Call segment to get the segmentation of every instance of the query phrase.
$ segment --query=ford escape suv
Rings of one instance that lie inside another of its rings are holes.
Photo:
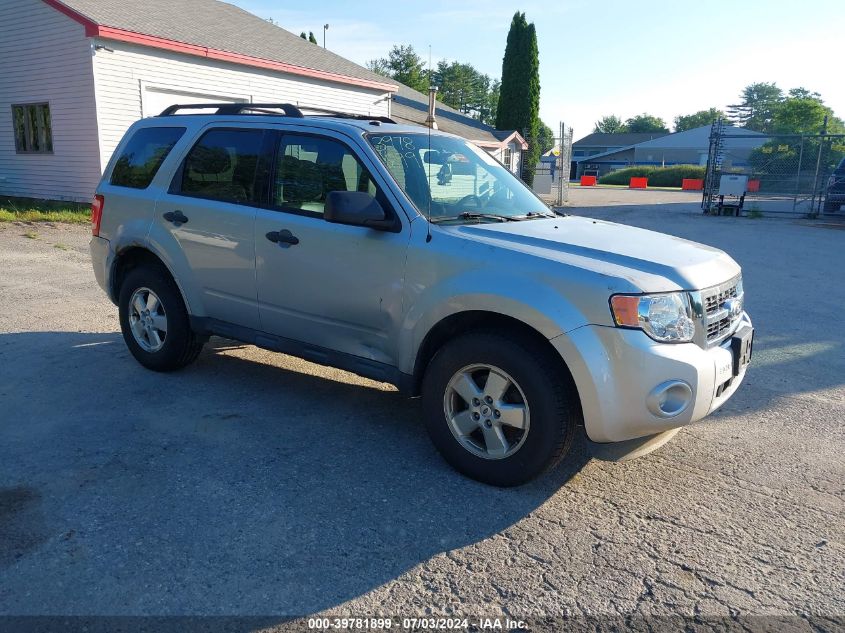
[[[425,425],[434,444],[449,463],[467,476],[496,485],[520,485],[564,458],[578,426],[583,425],[590,440],[617,458],[640,455],[662,444],[680,428],[703,418],[730,398],[743,380],[751,356],[753,329],[743,307],[744,291],[740,267],[722,251],[678,238],[613,223],[555,214],[492,156],[458,137],[381,118],[304,113],[291,105],[207,104],[175,107],[131,126],[108,164],[93,203],[91,252],[96,279],[118,308],[123,337],[132,354],[145,367],[159,371],[177,370],[194,360],[211,334],[234,339],[394,384],[409,395],[422,395]]]

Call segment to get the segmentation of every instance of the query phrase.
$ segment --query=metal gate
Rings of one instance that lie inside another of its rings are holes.
[[[766,135],[729,127],[721,119],[712,124],[702,202],[702,210],[709,212],[718,207],[721,176],[741,175],[748,179],[743,204],[743,212],[752,213],[816,217],[822,210],[830,175],[845,155],[845,135],[821,133],[816,135]]]
[[[533,188],[534,192],[546,202],[553,206],[562,206],[569,200],[569,182],[573,129],[565,127],[562,121],[559,127],[558,135],[554,137],[554,147],[545,155],[541,156],[535,170]],[[527,138],[525,142],[532,143],[533,139]]]

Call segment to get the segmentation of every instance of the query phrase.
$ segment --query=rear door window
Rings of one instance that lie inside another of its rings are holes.
[[[243,204],[258,204],[261,199],[260,187],[256,187],[256,174],[261,156],[264,131],[257,129],[214,129],[205,133],[189,152],[183,164],[179,193],[190,196]]]
[[[140,189],[148,187],[166,157],[184,133],[186,128],[182,127],[146,127],[136,131],[122,151],[113,169],[110,181],[111,185]]]

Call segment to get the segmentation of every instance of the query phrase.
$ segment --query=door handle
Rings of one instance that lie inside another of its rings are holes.
[[[181,210],[177,210],[169,212],[163,214],[163,218],[167,221],[172,223],[177,227],[183,224],[188,222],[188,218],[183,214]]]
[[[290,246],[299,244],[299,239],[288,230],[286,229],[279,231],[271,231],[266,234],[266,238],[272,242],[279,244],[280,247],[289,248]]]

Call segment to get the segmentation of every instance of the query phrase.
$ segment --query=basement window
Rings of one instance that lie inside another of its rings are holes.
[[[49,103],[32,104],[12,105],[12,113],[16,152],[21,153],[53,153],[52,128]]]

